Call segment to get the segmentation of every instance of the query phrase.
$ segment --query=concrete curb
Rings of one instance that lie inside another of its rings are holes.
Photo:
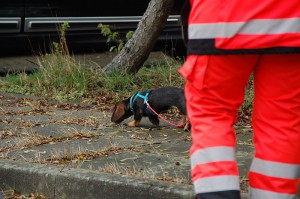
[[[164,198],[173,199],[190,199],[194,198],[193,190],[192,186],[146,179],[110,174],[79,169],[64,169],[61,167],[56,167],[45,165],[24,163],[7,160],[0,160],[0,185],[3,190],[9,187],[24,193],[37,192],[48,195],[52,199],[56,198],[81,199],[94,199],[98,198],[105,199],[117,199],[115,198],[130,199],[140,198],[147,199],[160,199]]]
[[[114,199],[118,198],[127,199],[164,199],[194,199],[194,194],[192,186],[154,180],[148,179],[143,179],[135,177],[110,174],[80,169],[65,169],[61,167],[12,161],[10,160],[0,160],[0,186],[2,189],[13,188],[23,193],[37,192],[42,193],[53,199],[65,198],[70,199],[94,199],[98,198],[105,199]],[[242,194],[242,198],[247,199],[246,194]]]

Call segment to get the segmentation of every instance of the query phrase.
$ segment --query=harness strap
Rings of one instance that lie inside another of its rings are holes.
[[[150,91],[146,91],[148,92],[144,95],[143,95],[138,92],[134,95],[132,97],[131,95],[130,102],[130,110],[133,111],[133,105],[138,97],[142,98],[144,100],[144,104],[147,104],[148,95],[150,94],[151,90]]]

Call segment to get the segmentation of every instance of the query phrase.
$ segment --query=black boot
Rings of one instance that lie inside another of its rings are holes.
[[[225,191],[215,192],[203,193],[197,194],[195,199],[241,199],[240,192],[241,191],[233,190],[231,191]]]

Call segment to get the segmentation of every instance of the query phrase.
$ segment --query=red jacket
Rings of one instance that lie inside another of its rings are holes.
[[[188,54],[225,54],[248,53],[279,53],[300,52],[300,5],[298,0],[289,0],[285,1],[281,0],[217,0],[190,0],[190,11],[187,20],[187,30],[188,40],[187,44],[188,50]]]

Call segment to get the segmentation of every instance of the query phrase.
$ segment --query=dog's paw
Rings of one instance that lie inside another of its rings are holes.
[[[128,125],[130,127],[137,127],[139,125],[140,121],[132,120],[134,121],[129,122]]]
[[[156,118],[149,118],[149,120],[153,125],[158,126],[159,126],[159,120]]]
[[[136,125],[135,126],[135,121],[131,121],[133,122],[129,122],[128,125],[130,127],[135,127]]]
[[[187,122],[184,126],[184,128],[183,126],[184,131],[190,131],[191,127],[191,126],[190,122]]]

